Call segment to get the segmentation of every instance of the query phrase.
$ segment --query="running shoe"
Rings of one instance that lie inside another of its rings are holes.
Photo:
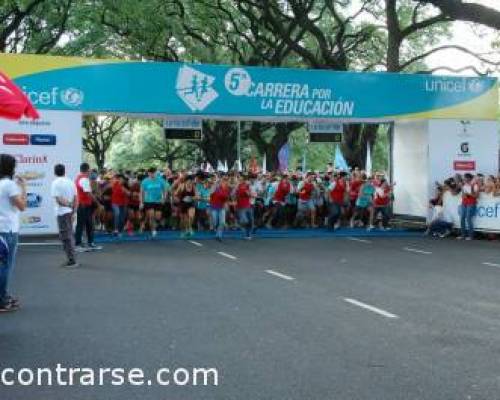
[[[0,306],[0,314],[3,313],[13,312],[18,310],[19,309],[19,305],[11,302],[6,302],[5,304],[1,305]]]
[[[69,269],[75,269],[81,266],[80,265],[80,264],[75,261],[67,261],[61,265],[62,268]]]

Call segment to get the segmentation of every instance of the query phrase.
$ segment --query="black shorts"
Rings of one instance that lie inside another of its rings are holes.
[[[181,202],[179,206],[180,213],[183,214],[187,214],[190,209],[195,209],[195,205],[193,202],[189,203]]]
[[[105,211],[108,212],[112,212],[113,210],[111,201],[105,201],[102,203]]]
[[[164,206],[160,203],[144,203],[144,210],[147,210],[162,211],[163,207]]]
[[[135,212],[139,211],[140,208],[139,205],[130,205],[129,203],[128,208],[128,209]]]

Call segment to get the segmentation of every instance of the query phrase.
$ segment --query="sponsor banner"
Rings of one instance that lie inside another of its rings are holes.
[[[455,77],[415,74],[365,73],[258,67],[236,67],[220,65],[143,62],[112,60],[97,60],[34,55],[0,54],[1,69],[15,81],[39,110],[79,110],[85,112],[106,112],[181,115],[234,119],[302,120],[338,119],[348,121],[446,118],[495,119],[498,102],[498,88],[496,79],[484,77]]]
[[[30,136],[26,134],[20,133],[4,133],[2,136],[3,139],[2,142],[5,145],[28,145],[30,141]]]
[[[481,193],[478,201],[475,218],[474,219],[474,225],[477,230],[490,231],[500,231],[500,197],[496,197],[490,194]],[[455,227],[460,229],[460,215],[461,195],[454,195],[449,192],[445,192],[443,199],[443,206],[446,217],[447,220],[452,221]]]
[[[35,121],[23,119],[17,122],[4,120],[0,120],[0,134],[3,138],[0,151],[11,154],[16,158],[17,163],[16,174],[25,179],[27,184],[27,210],[21,214],[21,234],[49,234],[57,232],[57,223],[50,191],[51,184],[54,178],[53,169],[56,164],[61,163],[65,165],[68,178],[74,178],[78,172],[81,161],[81,113],[64,111],[42,111],[40,119]]]
[[[463,174],[467,172],[474,174],[479,173],[497,175],[499,169],[498,160],[498,126],[496,122],[490,121],[450,120],[430,120],[428,124],[428,156],[429,160],[428,167],[430,193],[432,193],[435,181],[442,182],[446,179],[458,173]],[[408,178],[410,183],[413,179]],[[405,142],[406,137],[402,137]]]
[[[454,170],[459,172],[464,171],[473,171],[476,169],[476,165],[475,161],[454,161],[454,167],[453,165]]]

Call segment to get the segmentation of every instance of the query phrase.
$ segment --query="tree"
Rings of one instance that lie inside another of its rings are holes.
[[[205,159],[209,161],[211,165],[216,166],[218,161],[227,161],[230,169],[232,167],[237,157],[237,152],[236,148],[237,142],[237,124],[233,121],[204,121],[203,126],[203,137],[201,141],[193,143],[202,150]]]
[[[41,54],[51,51],[58,43],[62,36],[68,30],[68,22],[72,8],[75,0],[35,0],[27,1],[5,0],[0,9],[0,51],[15,53],[25,52]]]
[[[86,116],[84,119],[84,124],[85,134],[83,140],[83,146],[84,150],[92,155],[98,168],[101,169],[105,167],[106,161],[106,155],[111,146],[114,139],[127,128],[128,120],[114,116],[98,117],[100,116]]]
[[[431,4],[439,8],[444,15],[451,19],[471,22],[487,26],[500,31],[500,11],[494,9],[483,5],[469,2],[465,2],[461,0],[414,0],[421,4]]]
[[[131,128],[118,138],[113,144],[109,152],[109,163],[113,168],[120,169],[130,169],[147,168],[154,166],[164,168],[167,164],[172,168],[182,168],[190,166],[192,162],[196,161],[196,147],[191,143],[181,140],[166,140],[162,125],[162,121],[158,120],[154,120],[142,121],[138,120],[130,124]]]

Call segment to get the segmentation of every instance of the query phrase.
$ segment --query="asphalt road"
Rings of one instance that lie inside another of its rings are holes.
[[[210,367],[219,369],[219,386],[168,386],[38,387],[0,387],[0,400],[159,399],[230,399],[351,400],[500,399],[500,255],[498,242],[460,242],[452,240],[435,241],[421,238],[319,238],[303,239],[228,240],[221,244],[207,240],[198,242],[180,241],[108,244],[103,251],[81,255],[82,269],[70,271],[59,268],[63,253],[57,246],[27,246],[20,249],[13,287],[24,303],[19,313],[0,315],[0,368],[54,367],[58,362],[68,367],[115,368],[140,368],[153,377],[157,368]]]

